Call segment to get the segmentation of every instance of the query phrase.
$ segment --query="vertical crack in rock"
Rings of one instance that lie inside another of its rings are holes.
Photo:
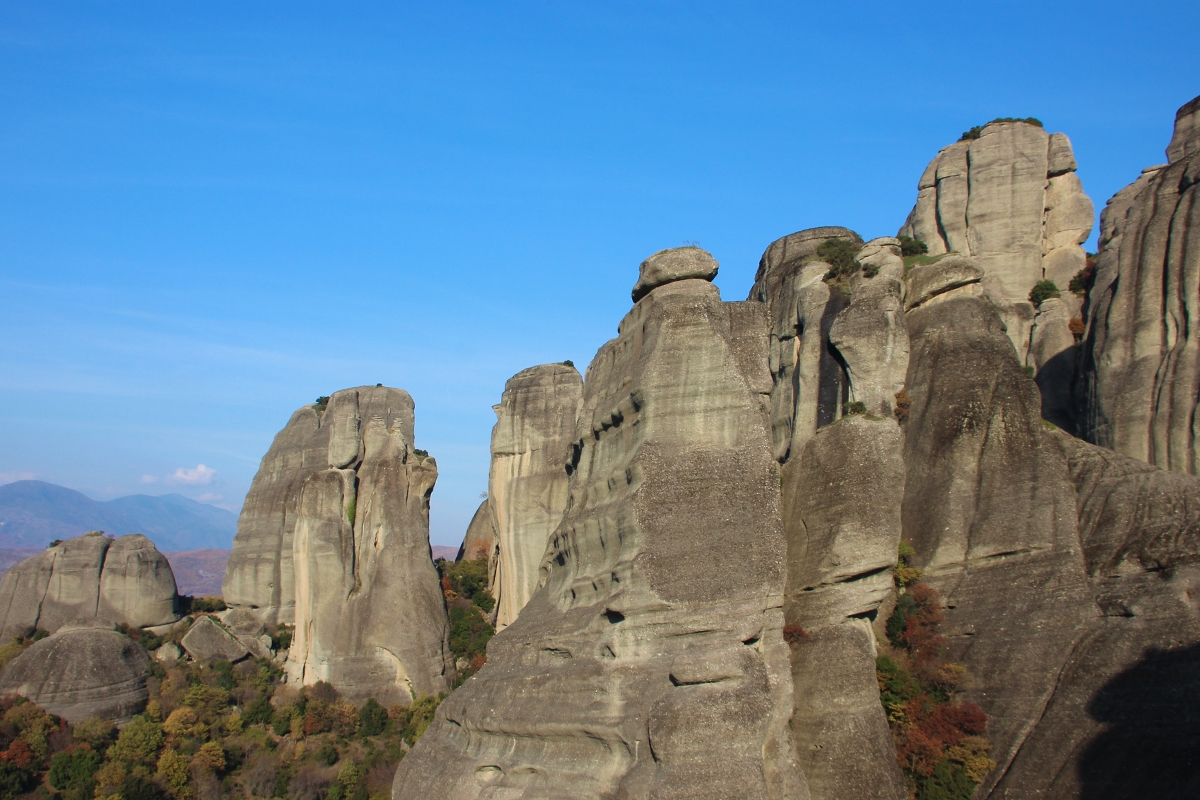
[[[574,448],[560,455],[572,462],[566,511],[540,562],[538,587],[515,621],[489,643],[487,665],[440,705],[435,722],[400,765],[392,795],[397,798],[539,796],[695,798],[807,796],[787,727],[791,711],[790,667],[781,632],[785,550],[780,520],[778,477],[768,432],[767,324],[759,303],[722,303],[717,289],[701,277],[675,277],[646,291],[619,326],[619,336],[602,347],[587,372]]]
[[[1165,469],[1197,475],[1196,445],[1198,430],[1197,399],[1200,394],[1200,287],[1200,202],[1196,202],[1200,172],[1199,97],[1179,109],[1166,165],[1153,166],[1109,201],[1101,216],[1100,248],[1095,280],[1089,295],[1089,314],[1082,368],[1083,436],[1091,441]]]

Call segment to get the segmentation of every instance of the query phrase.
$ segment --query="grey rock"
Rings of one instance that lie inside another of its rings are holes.
[[[902,299],[903,287],[899,280],[881,275],[873,279],[861,282],[855,289],[853,302],[837,316],[829,332],[829,340],[843,358],[849,382],[849,398],[864,403],[868,413],[885,417],[891,417],[896,394],[904,387],[909,359],[909,342]]]
[[[718,263],[711,254],[697,247],[682,247],[657,252],[641,263],[639,271],[639,278],[632,291],[632,298],[635,303],[655,288],[676,281],[695,278],[711,281],[717,274],[719,267]]]
[[[830,330],[838,314],[849,305],[849,298],[839,291],[832,291],[822,278],[830,267],[817,259],[816,250],[822,241],[841,238],[860,244],[862,239],[851,230],[838,227],[822,227],[798,232],[772,243],[763,255],[748,300],[766,303],[770,329],[768,365],[771,373],[770,414],[774,456],[780,463],[801,452],[805,444],[818,428],[837,419],[841,413],[841,402],[849,382],[845,369],[827,345]]]
[[[490,504],[486,498],[478,507],[470,522],[462,544],[454,562],[471,561],[482,559],[488,559],[490,569],[493,564],[498,538]]]
[[[1200,277],[1200,204],[1197,200],[1200,180],[1200,133],[1195,129],[1196,100],[1181,108],[1167,166],[1148,171],[1110,200],[1101,217],[1101,235],[1095,283],[1089,294],[1089,317],[1082,361],[1081,435],[1088,440],[1167,470],[1197,474],[1197,387],[1200,383],[1200,321],[1195,286]]]
[[[713,284],[693,278],[661,286],[637,303],[589,367],[570,474],[568,508],[542,559],[538,588],[515,622],[490,641],[487,666],[441,704],[434,722],[397,768],[394,798],[570,797],[800,797],[806,794],[787,727],[791,709],[790,670],[781,632],[785,549],[780,520],[778,475],[768,436],[767,310],[761,303],[722,303]],[[713,490],[714,476],[722,476],[720,492]]]
[[[1010,336],[1024,364],[1029,343],[1030,326],[1024,324],[1027,310],[1021,307],[1037,281],[1053,279],[1062,291],[1086,261],[1081,245],[1089,236],[1094,223],[1094,209],[1075,174],[1075,161],[1069,139],[1063,134],[1048,134],[1038,126],[1020,122],[999,122],[985,125],[978,139],[958,142],[942,150],[919,180],[917,201],[900,233],[925,241],[931,254],[955,252],[971,257],[986,276],[985,287],[1001,310]]]
[[[1075,494],[1063,452],[1042,425],[1040,397],[1034,382],[1024,375],[996,310],[983,298],[961,297],[911,310],[907,320],[912,344],[907,389],[912,401],[905,437],[906,478],[902,514],[904,537],[914,545],[927,582],[941,593],[947,609],[944,627],[950,660],[965,664],[976,680],[967,696],[988,713],[992,756],[1000,765],[980,790],[986,794],[992,781],[1003,775],[1037,719],[1077,641],[1099,617],[1086,574],[1075,518]]]
[[[241,636],[257,637],[264,632],[265,628],[259,616],[254,610],[244,607],[234,607],[218,615],[224,627],[236,635]]]
[[[247,657],[250,651],[231,633],[209,616],[199,616],[181,640],[182,648],[197,662],[220,660],[235,662]]]
[[[909,310],[928,302],[936,297],[945,296],[957,289],[979,284],[984,275],[983,271],[969,258],[956,253],[951,253],[929,264],[915,266],[910,270],[906,280],[905,309]]]
[[[171,642],[167,642],[158,648],[154,653],[155,659],[166,664],[170,664],[179,660],[182,656],[182,651],[179,646]]]
[[[1078,351],[1074,334],[1070,331],[1070,323],[1074,314],[1070,303],[1066,299],[1052,298],[1042,302],[1034,319],[1028,363],[1036,369],[1035,379],[1041,393],[1043,418],[1058,426],[1073,431],[1075,414],[1072,385],[1078,364]]]
[[[550,364],[525,369],[507,381],[500,404],[495,407],[497,421],[492,433],[488,502],[496,533],[496,555],[492,591],[497,603],[496,628],[502,629],[513,622],[537,587],[539,569],[549,538],[561,520],[567,504],[568,478],[565,468],[575,436],[582,400],[582,378],[574,367]]]
[[[372,697],[385,704],[408,703],[413,697],[447,692],[453,679],[453,664],[447,643],[448,619],[429,545],[429,501],[437,476],[437,461],[413,448],[414,405],[406,391],[377,387],[364,387],[335,393],[325,415],[332,415],[328,468],[309,475],[301,488],[295,513],[292,549],[295,630],[286,666],[289,681],[307,686],[323,679],[354,700]],[[352,432],[360,438],[357,444],[348,443]]]
[[[797,757],[813,798],[906,798],[904,779],[895,763],[895,746],[880,699],[875,672],[874,634],[866,618],[876,613],[893,592],[891,576],[901,535],[901,503],[905,489],[901,431],[894,421],[853,415],[824,428],[808,441],[802,456],[783,466],[783,517],[789,555],[784,614],[789,626],[794,705],[792,725]]]
[[[874,267],[878,278],[903,281],[905,276],[905,268],[901,252],[900,241],[893,237],[880,237],[867,242],[858,252],[855,258],[865,269]]]
[[[240,644],[246,649],[250,656],[255,658],[272,659],[274,654],[271,648],[271,639],[267,636],[260,636],[256,637],[244,635],[236,635],[235,637]]]
[[[99,535],[88,535],[67,540],[13,566],[0,578],[0,637],[9,638],[28,628],[40,628],[52,633],[72,620],[96,617],[137,627],[148,627],[176,621],[176,587],[169,563],[147,538],[137,533],[111,540]]]
[[[125,722],[145,707],[148,698],[147,681],[149,657],[137,643],[122,634],[86,622],[78,626],[65,626],[57,633],[32,645],[9,663],[0,674],[0,694],[14,692],[73,723],[95,716]]]
[[[1179,743],[1195,737],[1189,719],[1200,684],[1200,622],[1195,601],[1200,584],[1200,478],[1165,471],[1060,433],[1053,437],[1066,453],[1077,495],[1080,530],[1095,597],[1104,614],[1085,629],[1027,739],[993,793],[995,797],[1187,796],[1195,786],[1194,771],[1177,769]]]

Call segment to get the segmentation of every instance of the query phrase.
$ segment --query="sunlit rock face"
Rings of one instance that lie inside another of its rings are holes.
[[[491,590],[497,602],[496,629],[504,629],[514,621],[537,587],[539,566],[551,536],[562,519],[568,501],[568,477],[565,466],[574,437],[582,400],[582,378],[573,366],[550,364],[525,369],[507,381],[500,404],[495,407],[497,422],[492,432],[488,503],[495,529],[496,555]]]
[[[167,560],[144,535],[133,534],[111,539],[94,534],[65,540],[11,567],[0,580],[0,637],[6,640],[30,628],[39,628],[52,633],[71,621],[94,618],[137,627],[162,625],[176,620],[177,589],[173,573]]]
[[[767,322],[762,303],[722,303],[716,288],[703,279],[685,278],[658,285],[641,298],[619,326],[619,337],[602,347],[588,369],[574,445],[565,465],[569,473],[569,503],[540,564],[538,588],[515,622],[491,641],[487,666],[441,705],[436,721],[398,768],[394,797],[800,797],[805,791],[788,730],[791,704],[789,656],[781,635],[786,550],[780,518],[779,478],[768,432],[770,376],[766,368]]]
[[[312,406],[298,410],[265,457],[242,516],[225,583],[228,604],[255,612],[265,622],[293,619],[296,627],[286,669],[290,681],[304,685],[326,680],[348,697],[406,703],[414,697],[447,691],[454,677],[447,641],[448,622],[437,573],[429,552],[429,501],[437,475],[436,461],[414,447],[414,403],[406,391],[384,387],[360,387],[333,393],[326,407]]]
[[[1135,182],[1114,195],[1101,215],[1100,247],[1095,282],[1089,294],[1090,311],[1084,351],[1083,390],[1085,397],[1082,436],[1126,455],[1169,470],[1197,474],[1198,399],[1200,395],[1200,292],[1200,189],[1200,97],[1179,108],[1166,164],[1147,168]]]
[[[1082,247],[1094,227],[1094,209],[1076,174],[1077,166],[1069,139],[1063,133],[1048,133],[1039,126],[1019,121],[984,124],[977,138],[956,142],[940,151],[919,179],[917,201],[900,233],[926,242],[931,255],[951,252],[969,256],[984,273],[984,288],[999,310],[1021,362],[1039,370],[1056,358],[1071,359],[1074,339],[1066,325],[1080,313],[1081,300],[1068,292],[1071,279],[1085,267],[1086,255]],[[1042,319],[1028,297],[1035,284],[1050,279],[1058,286],[1068,307],[1060,325],[1055,316]],[[1064,369],[1051,368],[1060,381],[1069,381],[1074,361]],[[1051,353],[1051,342],[1061,345]]]

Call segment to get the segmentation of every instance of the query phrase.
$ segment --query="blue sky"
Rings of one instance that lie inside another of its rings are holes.
[[[1100,3],[495,3],[351,4],[6,2],[0,8],[0,370],[0,482],[35,476],[105,499],[129,493],[175,491],[237,509],[273,436],[295,408],[335,389],[379,382],[408,389],[417,402],[417,444],[437,457],[441,476],[433,497],[432,541],[456,545],[486,484],[492,410],[508,377],[528,365],[570,359],[583,368],[627,310],[638,263],[652,251],[696,240],[723,264],[717,281],[726,299],[745,299],[761,251],[773,240],[801,228],[839,223],[870,237],[894,234],[913,204],[917,178],[933,155],[967,128],[999,116],[1035,116],[1072,137],[1084,186],[1098,206],[1148,165],[1162,162],[1176,108],[1200,92],[1199,3]]]

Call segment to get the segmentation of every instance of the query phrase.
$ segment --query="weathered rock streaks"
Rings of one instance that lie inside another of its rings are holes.
[[[1048,134],[1039,126],[1020,121],[996,122],[983,126],[977,139],[960,141],[943,149],[927,168],[918,184],[918,199],[900,233],[926,242],[932,255],[951,252],[970,256],[984,273],[984,287],[999,308],[1022,363],[1027,361],[1035,309],[1028,299],[1031,288],[1041,279],[1053,280],[1064,293],[1072,277],[1086,266],[1082,247],[1094,225],[1094,210],[1075,173],[1076,164],[1069,140],[1061,133]],[[1071,315],[1078,313],[1077,301]]]
[[[496,621],[498,630],[512,624],[537,587],[538,570],[552,533],[560,522],[567,505],[568,477],[565,468],[576,433],[576,425],[582,401],[582,379],[573,366],[551,364],[528,368],[507,381],[500,404],[495,407],[497,421],[492,433],[488,501],[496,538],[496,553],[492,592],[497,602]],[[656,256],[659,261],[669,261],[670,250]],[[694,254],[688,253],[688,262],[696,260]]]
[[[1196,200],[1200,178],[1200,131],[1197,124],[1199,97],[1179,109],[1166,165],[1146,169],[1138,180],[1113,196],[1102,214],[1099,254],[1095,282],[1089,294],[1090,311],[1083,363],[1084,404],[1081,434],[1091,441],[1162,468],[1192,474],[1198,473],[1196,446],[1198,429],[1197,400],[1200,395],[1200,339],[1196,332],[1200,317],[1200,201]]]
[[[0,693],[16,693],[38,704],[51,713],[62,716],[74,724],[94,715],[125,722],[145,707],[148,695],[149,656],[136,642],[95,620],[63,626],[56,634],[35,643],[9,663],[0,674]]]
[[[29,628],[40,628],[52,633],[71,621],[94,618],[139,627],[162,625],[179,619],[175,610],[177,598],[174,576],[166,559],[145,536],[134,534],[111,539],[95,534],[66,540],[14,566],[6,572],[0,582],[0,637],[5,640]]]
[[[657,287],[638,302],[590,365],[570,466],[569,501],[541,565],[539,587],[516,621],[491,643],[487,667],[441,705],[437,720],[399,768],[394,793],[398,799],[435,793],[448,798],[515,796],[596,797],[795,797],[802,791],[802,777],[791,767],[789,667],[781,635],[784,558],[777,475],[767,430],[767,326],[761,304],[722,303],[714,285],[686,278]]]
[[[264,623],[293,619],[296,627],[286,667],[290,681],[306,684],[327,680],[348,696],[406,703],[414,696],[444,692],[452,682],[453,668],[446,640],[448,622],[436,570],[430,558],[428,527],[429,498],[437,477],[436,461],[414,447],[414,403],[405,391],[383,387],[361,387],[333,393],[325,407],[311,406],[297,411],[265,457],[247,500],[226,579],[227,603],[252,612]]]

